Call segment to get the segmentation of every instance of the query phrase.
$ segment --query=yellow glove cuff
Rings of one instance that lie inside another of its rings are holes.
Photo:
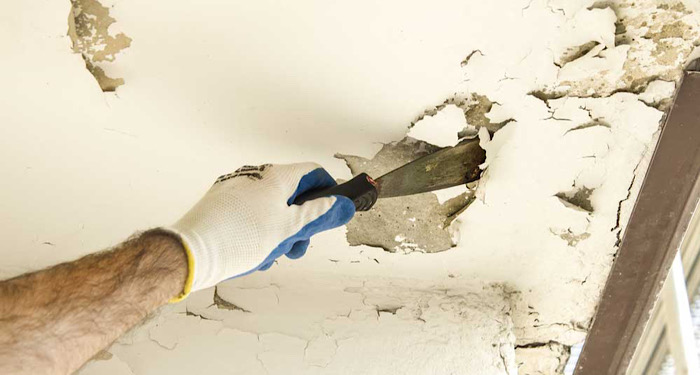
[[[181,239],[179,239],[186,253],[187,260],[188,272],[182,292],[177,296],[170,299],[169,302],[170,304],[177,303],[185,299],[190,293],[192,288],[194,277],[194,259],[191,251],[186,243]]]

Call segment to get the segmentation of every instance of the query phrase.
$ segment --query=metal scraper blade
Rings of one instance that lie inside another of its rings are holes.
[[[478,179],[482,170],[478,167],[485,162],[485,152],[479,145],[478,139],[463,142],[453,147],[445,148],[400,167],[376,179],[379,189],[379,198],[385,198],[409,195],[427,192],[465,184]]]

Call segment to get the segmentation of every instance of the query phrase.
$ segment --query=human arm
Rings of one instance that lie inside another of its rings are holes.
[[[352,201],[344,197],[321,198],[298,205],[293,204],[296,197],[306,191],[332,186],[336,182],[318,165],[307,163],[290,165],[267,165],[242,168],[233,173],[220,177],[198,203],[174,225],[135,238],[110,251],[89,256],[45,270],[0,282],[0,374],[66,374],[74,371],[92,356],[171,298],[181,299],[191,292],[212,286],[223,280],[269,268],[282,254],[292,259],[303,256],[309,244],[310,237],[316,233],[345,224],[355,214]]]
[[[0,374],[63,374],[72,373],[93,356],[170,299],[181,292],[188,271],[185,253],[178,238],[168,232],[153,230],[136,236],[113,249],[86,256],[76,260],[0,282]]]

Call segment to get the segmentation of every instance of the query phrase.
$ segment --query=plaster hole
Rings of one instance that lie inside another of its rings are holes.
[[[682,38],[693,33],[693,29],[691,26],[680,20],[678,20],[672,23],[662,25],[660,30],[653,32],[650,29],[644,37],[650,39],[655,42],[659,43],[662,39],[673,38]]]

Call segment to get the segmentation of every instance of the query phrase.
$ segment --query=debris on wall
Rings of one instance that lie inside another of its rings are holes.
[[[130,46],[132,39],[122,33],[114,35],[110,32],[110,27],[117,21],[110,14],[110,10],[97,0],[71,0],[71,7],[68,19],[68,34],[72,42],[72,48],[75,53],[80,53],[86,65],[86,69],[94,76],[102,91],[107,92],[115,91],[120,86],[124,84],[124,79],[110,77],[104,70],[108,70],[109,64],[114,62],[118,53]]]

